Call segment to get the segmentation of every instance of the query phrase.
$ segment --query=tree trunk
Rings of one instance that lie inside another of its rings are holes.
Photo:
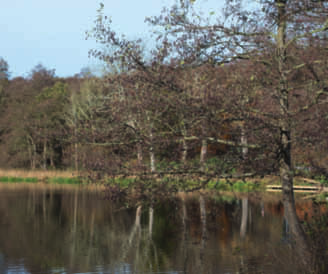
[[[207,135],[207,130],[206,126],[207,124],[206,120],[203,120],[202,129],[201,149],[200,156],[200,168],[203,173],[205,170],[205,163],[207,159],[208,146]]]
[[[142,146],[140,142],[138,142],[137,145],[137,153],[138,165],[141,167],[143,164],[143,159]]]
[[[76,173],[78,170],[78,161],[79,159],[78,154],[78,150],[77,135],[76,123],[75,121],[74,136],[74,166]]]
[[[182,139],[182,152],[181,161],[183,165],[186,165],[187,156],[188,152],[188,146],[186,141],[183,137]]]
[[[140,222],[142,210],[142,206],[140,204],[137,208],[136,212],[135,223],[136,227],[140,227]]]
[[[153,144],[153,134],[151,130],[150,135],[150,146],[149,150],[150,160],[150,168],[151,172],[156,172],[156,167],[155,156]]]
[[[248,151],[248,147],[246,147],[248,144],[248,142],[246,134],[244,125],[242,125],[241,128],[241,145],[243,146],[242,149],[242,158],[245,160],[247,157]]]
[[[31,136],[28,136],[27,138],[28,148],[28,152],[30,160],[30,166],[32,170],[34,170],[36,166],[36,147],[33,140]]]
[[[75,171],[78,171],[78,145],[75,141],[74,146],[74,163]]]
[[[54,153],[53,148],[50,153],[50,164],[51,168],[55,169],[53,168],[55,168],[54,157]]]
[[[34,169],[33,164],[33,150],[32,143],[30,146],[29,141],[27,145],[28,147],[28,152],[30,161],[30,165],[31,169]]]
[[[153,148],[151,145],[150,150],[150,162],[151,172],[156,172],[155,156],[154,151],[153,153]]]
[[[187,142],[185,138],[187,135],[186,128],[184,123],[182,120],[182,128],[181,132],[183,136],[181,140],[182,144],[182,148],[181,161],[184,166],[186,163],[188,152],[188,146]]]
[[[286,29],[287,25],[286,18],[287,14],[286,7],[287,0],[276,0],[276,3],[278,11],[278,22],[277,45],[278,46],[277,53],[278,66],[280,77],[279,91],[280,111],[281,117],[279,121],[280,141],[279,143],[280,147],[279,163],[280,171],[280,177],[282,184],[283,189],[283,193],[289,195],[291,192],[293,196],[293,176],[291,162],[291,129],[289,115],[288,85],[286,71],[285,72],[286,66],[287,55],[286,48]]]
[[[37,154],[36,149],[36,145],[33,141],[32,146],[33,150],[32,151],[32,169],[33,171],[36,167],[36,156]]]
[[[204,138],[202,141],[200,156],[200,163],[201,171],[205,172],[205,163],[207,156],[207,140]]]
[[[47,141],[48,140],[44,139],[43,148],[43,169],[46,170],[47,168]]]

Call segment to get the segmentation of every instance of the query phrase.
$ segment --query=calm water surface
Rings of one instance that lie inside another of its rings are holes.
[[[160,273],[288,273],[292,261],[297,261],[290,233],[292,221],[288,219],[280,195],[260,194],[247,194],[237,197],[232,194],[227,196],[182,195],[178,198],[160,203],[152,208],[148,206],[128,208],[122,204],[116,204],[105,199],[102,190],[63,186],[27,185],[16,185],[0,185],[0,273]],[[297,200],[296,211],[299,221],[305,221],[315,215],[327,213],[327,208],[323,205],[313,205],[311,201]]]

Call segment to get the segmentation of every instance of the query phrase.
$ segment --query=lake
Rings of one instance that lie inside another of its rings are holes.
[[[224,194],[180,194],[170,199],[158,201],[153,205],[146,202],[133,206],[108,200],[102,188],[37,184],[0,184],[0,273],[43,273],[173,273],[298,273],[305,270],[304,265],[308,263],[308,254],[313,254],[312,250],[307,250],[301,236],[293,237],[292,233],[299,223],[305,223],[321,216],[327,216],[327,206],[297,196],[295,205],[291,207],[296,214],[290,216],[288,207],[282,200],[282,194],[257,193],[245,194],[228,193]]]

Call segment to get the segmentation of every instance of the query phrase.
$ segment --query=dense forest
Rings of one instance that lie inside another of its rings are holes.
[[[328,70],[327,1],[262,0],[253,5],[243,5],[243,1],[226,1],[224,14],[214,20],[215,14],[199,15],[194,5],[195,1],[177,1],[172,7],[163,9],[161,16],[145,19],[152,25],[157,36],[157,46],[147,51],[142,40],[130,40],[111,29],[111,21],[104,14],[101,5],[94,28],[88,34],[88,38],[97,40],[101,46],[89,53],[107,64],[108,72],[99,78],[87,70],[68,78],[58,78],[53,70],[37,64],[27,77],[10,78],[10,65],[2,58],[0,62],[0,163],[1,167],[11,168],[92,170],[110,174],[161,173],[201,173],[221,175],[236,174],[247,176],[279,174],[287,186],[295,173],[328,177],[328,141],[327,137],[328,121]]]

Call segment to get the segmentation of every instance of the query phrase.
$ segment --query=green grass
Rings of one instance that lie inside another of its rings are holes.
[[[39,182],[38,178],[34,177],[17,177],[3,176],[1,177],[0,178],[0,182],[3,183],[35,183]],[[54,177],[52,178],[47,178],[44,180],[46,183],[61,184],[81,184],[82,182],[82,180],[78,178],[72,178],[58,177]]]
[[[34,183],[38,182],[38,179],[34,177],[25,177],[27,178],[19,177],[15,177],[3,176],[1,177],[0,178],[0,182],[5,183],[24,183],[22,182],[30,183]]]
[[[24,182],[30,183],[34,183],[38,182],[38,179],[34,177],[27,177],[29,178],[24,178]]]
[[[54,177],[52,178],[47,178],[46,181],[47,183],[58,184],[81,184],[82,182],[83,181],[79,178],[72,178],[58,177]]]

